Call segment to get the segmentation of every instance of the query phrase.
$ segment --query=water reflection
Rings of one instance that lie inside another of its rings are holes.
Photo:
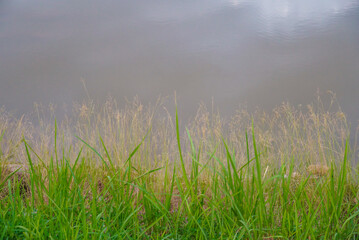
[[[331,19],[345,14],[349,11],[355,9],[359,3],[357,0],[320,0],[316,1],[308,0],[258,0],[254,1],[250,0],[204,0],[195,2],[187,1],[176,1],[172,2],[164,1],[156,1],[155,6],[150,7],[146,13],[150,20],[166,23],[173,21],[187,21],[192,18],[199,18],[205,15],[214,14],[222,11],[226,7],[238,9],[244,9],[252,12],[251,18],[256,21],[261,30],[267,32],[268,34],[283,33],[296,35],[304,28],[310,28],[314,26],[319,28],[328,23]],[[233,24],[233,22],[228,22],[228,24]]]
[[[358,2],[354,0],[319,0],[315,1],[307,0],[259,0],[255,1],[247,0],[229,0],[229,2],[232,6],[239,7],[246,5],[251,5],[256,7],[260,12],[260,14],[270,21],[274,19],[283,18],[287,19],[291,22],[296,23],[304,21],[321,22],[325,19],[332,17],[333,15],[342,14],[356,6]]]

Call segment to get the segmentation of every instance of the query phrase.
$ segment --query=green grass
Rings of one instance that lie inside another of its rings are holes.
[[[358,174],[351,163],[356,153],[335,134],[320,143],[317,151],[312,147],[295,149],[299,137],[308,137],[302,124],[290,126],[293,133],[288,137],[293,143],[291,152],[283,151],[285,145],[266,144],[263,132],[256,130],[254,117],[248,128],[251,132],[243,131],[240,144],[223,133],[218,140],[214,134],[207,138],[208,142],[199,140],[198,134],[190,127],[185,131],[186,137],[182,136],[177,111],[173,130],[176,148],[166,151],[172,145],[163,141],[153,145],[154,135],[160,133],[150,128],[126,137],[130,150],[125,150],[115,141],[109,141],[109,136],[98,130],[96,139],[88,132],[78,131],[76,144],[67,144],[64,132],[56,123],[52,129],[52,138],[46,148],[23,134],[21,138],[21,144],[11,143],[4,130],[0,136],[0,160],[0,239],[299,239],[359,239],[359,227]],[[17,145],[16,151],[23,151],[25,159],[16,169],[11,168],[9,150],[12,144]],[[328,128],[321,126],[311,129],[318,134],[315,143],[323,133],[334,132],[335,126],[327,123]],[[315,156],[325,161],[305,162],[304,156]],[[160,149],[161,156],[151,154],[155,146]],[[116,134],[126,129],[111,130]],[[137,123],[131,121],[132,131]],[[277,132],[273,136],[285,138]],[[275,155],[280,161],[271,160]],[[304,163],[297,163],[301,158]]]

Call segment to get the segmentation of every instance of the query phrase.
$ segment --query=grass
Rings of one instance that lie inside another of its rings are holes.
[[[176,110],[174,120],[161,103],[154,106],[143,107],[137,100],[120,111],[112,99],[99,109],[92,102],[75,107],[72,119],[67,117],[60,123],[45,120],[50,114],[37,111],[39,126],[34,126],[25,118],[12,117],[7,111],[0,111],[0,239],[355,239],[359,238],[358,173],[356,169],[356,143],[349,144],[349,129],[344,114],[332,104],[326,110],[320,102],[302,109],[285,104],[268,113],[260,111],[250,114],[244,110],[239,111],[227,121],[214,112],[210,114],[202,106],[193,121],[182,128]]]

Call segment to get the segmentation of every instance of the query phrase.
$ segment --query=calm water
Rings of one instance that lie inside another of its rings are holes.
[[[192,113],[200,101],[210,103],[213,96],[215,104],[225,113],[231,113],[238,105],[246,103],[250,106],[259,106],[268,109],[287,100],[295,104],[306,104],[314,99],[318,88],[323,92],[330,90],[335,91],[342,106],[352,119],[359,119],[359,0],[184,0],[96,0],[79,1],[67,0],[0,0],[0,105],[5,105],[8,109],[23,112],[29,111],[34,101],[43,103],[52,102],[60,105],[83,99],[86,95],[80,79],[83,79],[92,98],[102,101],[109,94],[121,100],[139,95],[142,101],[154,101],[158,95],[167,96],[177,92],[178,101],[184,112]]]

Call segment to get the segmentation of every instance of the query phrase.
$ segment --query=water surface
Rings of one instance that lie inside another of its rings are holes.
[[[21,113],[29,111],[33,102],[69,104],[87,97],[81,81],[85,81],[90,97],[103,101],[109,94],[120,100],[138,95],[143,102],[154,101],[160,95],[165,96],[172,95],[176,91],[178,100],[185,113],[192,114],[199,102],[211,103],[212,99],[224,114],[230,114],[238,105],[245,104],[270,109],[284,101],[289,101],[295,104],[307,104],[313,100],[318,89],[322,92],[329,90],[335,91],[343,108],[355,122],[359,117],[359,0],[196,0],[145,0],[97,1],[0,0],[0,104]]]

